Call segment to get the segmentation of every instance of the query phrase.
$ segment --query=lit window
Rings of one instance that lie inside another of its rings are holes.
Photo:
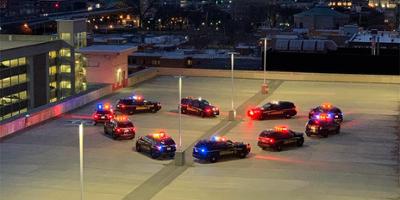
[[[22,57],[18,59],[18,65],[21,66],[26,64],[26,58],[24,57]]]
[[[60,56],[65,57],[71,57],[71,50],[67,48],[63,49],[61,49],[60,52]]]
[[[66,89],[64,88],[70,89],[71,87],[71,82],[67,81],[62,81],[60,82],[61,88]]]
[[[60,36],[61,39],[64,40],[70,41],[71,39],[71,34],[69,33],[61,33]]]
[[[63,73],[71,73],[71,66],[69,65],[61,65],[61,70],[59,70]]]
[[[19,66],[18,65],[18,59],[14,59],[10,61],[10,66],[13,67]]]
[[[7,61],[2,61],[1,64],[5,66],[10,67],[11,65],[10,64],[10,60],[5,60]]]
[[[26,100],[27,98],[27,91],[21,91],[23,92],[19,92],[19,99],[22,100]]]
[[[55,51],[50,51],[49,54],[49,58],[51,59],[55,59],[57,56],[57,52]]]
[[[50,103],[58,101],[57,100],[57,98],[52,98],[51,100],[50,98]]]
[[[22,74],[18,75],[19,79],[19,83],[22,83],[27,82],[27,78],[26,74]]]
[[[49,68],[49,75],[53,75],[57,73],[57,69],[56,66],[52,66],[50,67]]]

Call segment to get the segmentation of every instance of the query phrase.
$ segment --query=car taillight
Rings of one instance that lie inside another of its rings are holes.
[[[131,131],[136,131],[136,128],[134,126],[132,129],[131,127]]]
[[[116,128],[116,132],[121,132],[121,129],[120,128]]]
[[[212,110],[208,108],[204,111],[209,112]]]
[[[99,117],[96,113],[94,116],[95,119],[98,119]]]
[[[253,110],[250,110],[249,113],[250,116],[253,116],[254,114]]]

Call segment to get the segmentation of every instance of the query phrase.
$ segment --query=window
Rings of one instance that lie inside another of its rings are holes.
[[[62,40],[70,41],[71,39],[71,34],[69,33],[62,33],[61,32],[60,37]]]
[[[55,59],[57,56],[57,52],[55,51],[50,51],[49,54],[49,58],[51,59]]]
[[[14,59],[10,61],[10,67],[14,67],[18,66],[18,59]]]
[[[71,82],[67,81],[61,81],[60,84],[61,88],[65,88],[70,89],[71,87]]]
[[[71,66],[69,65],[61,65],[61,72],[64,73],[71,73]]]
[[[5,60],[7,61],[2,61],[1,64],[5,66],[10,67],[10,60]]]
[[[18,64],[19,66],[27,64],[26,63],[26,58],[24,57],[18,59]]]
[[[71,57],[71,50],[67,48],[63,48],[65,49],[61,49],[60,52],[60,56],[65,57],[69,57],[67,58]]]
[[[50,103],[58,101],[57,100],[57,98],[52,98],[51,100],[50,98]]]
[[[18,75],[19,81],[19,83],[23,83],[28,81],[27,80],[26,74],[27,73]]]
[[[50,67],[49,68],[49,75],[53,75],[57,73],[57,69],[56,66],[52,66]]]

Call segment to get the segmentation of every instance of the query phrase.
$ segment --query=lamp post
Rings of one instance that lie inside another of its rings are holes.
[[[182,150],[182,146],[181,129],[182,113],[181,107],[182,91],[182,76],[179,76],[179,96],[178,103],[179,107],[178,105],[179,119],[179,149],[180,151]]]
[[[83,124],[82,122],[79,126],[79,147],[80,165],[80,184],[81,196],[81,200],[85,199],[84,198],[84,194],[83,177]]]
[[[237,52],[232,52],[228,53],[231,55],[231,110],[229,112],[229,121],[234,121],[236,117],[236,111],[234,105],[234,56],[238,54]]]
[[[182,148],[182,135],[181,128],[182,122],[181,124],[182,118],[181,102],[182,96],[182,76],[178,76],[178,83],[179,95],[178,104],[179,122],[179,128],[178,132],[179,136],[179,142],[177,150],[175,153],[175,165],[177,166],[181,166],[185,165],[185,152]]]
[[[266,37],[264,38],[263,39],[264,52],[263,57],[263,84],[261,86],[261,93],[264,94],[268,94],[269,90],[268,83],[267,85],[266,78],[266,62],[267,46],[267,40],[268,38]]]

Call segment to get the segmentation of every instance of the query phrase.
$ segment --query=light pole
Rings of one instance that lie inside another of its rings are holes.
[[[181,107],[182,91],[182,76],[179,76],[179,96],[178,103],[179,107],[178,105],[179,119],[179,149],[180,151],[182,150],[182,146],[181,129],[182,113]]]
[[[81,200],[85,199],[84,198],[84,194],[83,177],[83,124],[82,122],[79,126],[79,147],[80,165],[80,182],[81,196]]]
[[[267,40],[268,38],[266,37],[264,38],[263,39],[264,52],[263,57],[263,83],[261,87],[261,93],[264,94],[268,94],[269,89],[268,86],[267,82],[266,81],[266,62],[267,46]]]
[[[234,105],[234,55],[236,55],[239,53],[235,52],[231,52],[229,53],[231,56],[231,110],[229,112],[229,121],[234,121],[236,117],[236,111]]]
[[[178,76],[179,81],[178,82],[179,95],[178,104],[179,122],[179,128],[178,132],[179,136],[179,142],[177,150],[175,153],[175,165],[178,166],[183,166],[185,163],[185,152],[182,148],[182,135],[181,128],[182,122],[181,124],[182,118],[181,102],[182,96],[182,76]]]

